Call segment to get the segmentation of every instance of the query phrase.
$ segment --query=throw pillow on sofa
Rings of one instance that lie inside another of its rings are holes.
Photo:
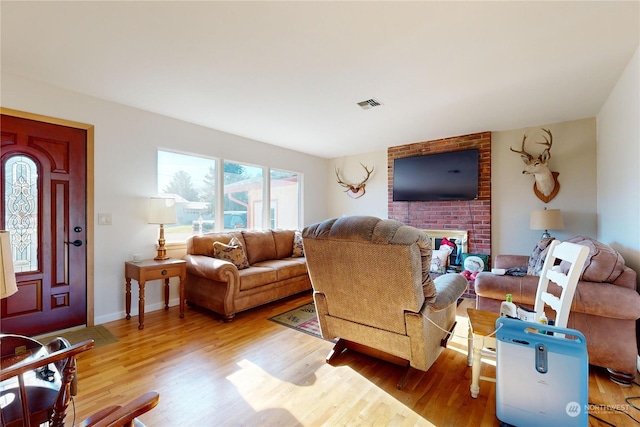
[[[602,283],[612,283],[621,275],[625,268],[625,261],[621,255],[612,247],[587,236],[576,236],[567,240],[567,242],[578,244],[589,248],[589,254],[581,273],[580,280]],[[570,267],[570,263],[563,261],[560,265],[562,272],[566,274]]]
[[[439,249],[437,250],[433,250],[432,253],[430,271],[434,273],[444,273],[446,272],[448,257],[449,259],[450,252],[444,249]]]
[[[213,249],[215,258],[231,262],[239,269],[249,268],[249,264],[243,247],[239,240],[234,236],[230,241],[228,245],[218,241],[213,243]]]
[[[482,271],[489,271],[489,255],[485,254],[473,253],[462,253],[460,258],[463,269],[472,273],[478,273]]]
[[[294,235],[293,246],[293,250],[292,257],[304,257],[304,252],[302,234],[300,231],[295,231]]]
[[[542,270],[547,253],[549,249],[550,244],[556,238],[552,237],[544,238],[539,241],[534,248],[529,260],[528,264],[527,275],[539,276]]]

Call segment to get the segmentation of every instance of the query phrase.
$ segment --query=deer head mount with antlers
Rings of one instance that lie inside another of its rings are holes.
[[[363,181],[358,184],[348,184],[343,181],[340,176],[339,170],[337,167],[335,170],[337,178],[337,182],[342,186],[346,188],[345,192],[351,197],[356,199],[363,196],[365,192],[366,183],[374,169],[373,166],[370,171],[364,164],[360,163],[360,165],[364,168],[366,172],[366,176]]]
[[[551,158],[550,150],[553,143],[552,133],[547,129],[541,129],[547,134],[542,136],[546,142],[535,142],[539,144],[546,146],[544,150],[539,156],[535,157],[524,149],[527,136],[523,135],[521,150],[515,150],[510,147],[510,150],[520,154],[522,159],[526,166],[522,172],[524,174],[530,174],[534,176],[535,181],[533,186],[534,192],[539,199],[546,203],[555,198],[560,188],[560,185],[557,178],[559,174],[558,172],[552,172],[549,167],[549,162]]]

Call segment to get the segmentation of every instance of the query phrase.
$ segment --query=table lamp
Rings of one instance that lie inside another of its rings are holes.
[[[12,295],[18,291],[16,279],[13,266],[13,259],[10,244],[10,235],[8,231],[0,231],[0,299],[3,299]]]
[[[535,230],[545,230],[541,238],[550,238],[551,236],[548,232],[548,230],[560,230],[564,228],[564,226],[560,209],[545,209],[542,210],[531,211],[530,222],[530,229]]]
[[[165,260],[170,258],[166,253],[164,230],[164,224],[171,224],[177,222],[176,204],[174,198],[168,198],[152,197],[149,199],[148,220],[149,224],[160,224],[160,234],[158,242],[157,256],[153,259],[158,260]]]

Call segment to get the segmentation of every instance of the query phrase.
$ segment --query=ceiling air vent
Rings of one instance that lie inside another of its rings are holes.
[[[368,109],[383,105],[379,101],[373,98],[360,102],[356,103],[363,109]]]

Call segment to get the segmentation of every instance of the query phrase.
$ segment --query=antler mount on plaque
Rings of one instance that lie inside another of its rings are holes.
[[[558,179],[559,172],[552,172],[549,167],[549,162],[551,158],[550,150],[553,143],[552,133],[547,129],[542,128],[546,135],[543,135],[544,141],[535,143],[547,146],[539,156],[535,157],[531,154],[525,151],[526,133],[523,137],[520,151],[510,147],[510,150],[520,154],[522,159],[526,166],[522,172],[524,174],[529,174],[533,175],[535,180],[533,186],[534,194],[541,200],[546,203],[553,199],[558,194],[560,187]]]
[[[373,166],[370,171],[364,164],[360,163],[360,165],[364,168],[366,172],[366,176],[363,181],[358,184],[349,184],[344,182],[340,176],[339,170],[337,167],[335,170],[337,178],[337,182],[346,189],[345,192],[351,197],[355,199],[362,197],[366,193],[365,186],[366,188],[366,183],[374,169]]]

